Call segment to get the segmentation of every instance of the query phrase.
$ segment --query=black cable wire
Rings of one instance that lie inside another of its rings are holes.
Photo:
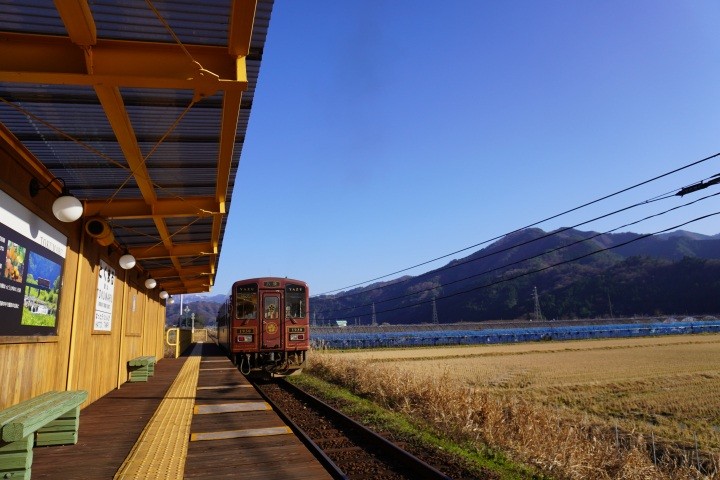
[[[649,200],[642,202],[599,216],[587,221],[546,233],[538,237],[515,244],[510,245],[502,249],[473,258],[460,261],[409,278],[401,279],[397,281],[373,288],[367,289],[352,293],[347,293],[338,298],[345,299],[370,292],[405,283],[411,280],[416,280],[423,277],[460,266],[506,252],[515,248],[527,245],[534,242],[554,236],[575,228],[613,215],[630,209],[656,201],[672,198],[674,194],[666,197],[658,196],[653,200]],[[518,231],[509,233],[509,235]]]
[[[376,315],[419,306],[431,303],[435,301],[453,297],[504,283],[554,268],[559,266],[577,261],[594,255],[625,246],[652,236],[668,232],[698,221],[714,216],[720,215],[720,211],[702,216],[675,226],[651,233],[642,235],[634,239],[615,245],[582,255],[534,270],[521,273],[515,276],[499,280],[465,290],[438,297],[430,300],[426,300],[408,305],[400,306],[375,312]],[[323,321],[330,321],[337,320],[340,318],[332,318],[328,319],[324,318]],[[355,316],[360,317],[370,316],[372,314],[361,314]]]
[[[488,243],[499,239],[503,237],[540,224],[586,207],[618,195],[673,174],[699,164],[720,156],[720,152],[704,158],[631,186],[565,211],[551,216],[515,230],[447,254],[409,267],[368,280],[347,286],[327,291],[314,296],[326,295],[335,292],[340,291],[359,286],[398,274],[451,256]]]
[[[509,246],[497,251],[482,255],[478,257],[464,260],[435,269],[409,278],[399,279],[395,282],[387,283],[377,287],[358,291],[353,293],[347,293],[341,296],[344,299],[408,282],[414,280],[449,269],[454,268],[498,254],[508,251],[514,248],[522,246],[547,238],[560,234],[564,232],[622,212],[640,206],[666,199],[673,198],[679,194],[675,193],[678,189],[674,189],[670,191],[656,196],[650,199],[637,203],[571,226],[562,228],[555,231],[546,233],[542,236]],[[698,183],[702,184],[703,180]],[[633,225],[633,223],[625,226]],[[709,177],[713,178],[717,176]]]
[[[720,195],[720,192],[718,192],[666,210],[617,227],[601,233],[596,233],[590,237],[574,241],[566,245],[560,246],[532,256],[528,257],[500,266],[446,283],[429,288],[374,302],[376,304],[384,303],[409,297],[455,284],[513,266],[552,253],[592,240],[600,236],[614,232],[620,229],[635,225],[653,218],[659,217],[679,209],[684,208],[712,197]],[[372,305],[372,303],[370,303],[324,311],[324,314],[337,312],[341,312],[354,310]],[[494,255],[516,247],[512,246],[476,259],[470,260],[462,263],[467,263]],[[518,246],[524,245],[541,238],[546,238],[550,235],[545,235],[535,239],[518,244]],[[429,273],[436,273],[442,269],[438,269]],[[371,289],[363,292],[364,293],[375,289]],[[348,297],[343,295],[342,300]]]

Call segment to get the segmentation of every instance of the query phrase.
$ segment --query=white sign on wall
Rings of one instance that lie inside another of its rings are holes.
[[[115,270],[104,261],[100,259],[100,267],[98,275],[96,304],[94,322],[94,331],[111,331],[115,276]]]

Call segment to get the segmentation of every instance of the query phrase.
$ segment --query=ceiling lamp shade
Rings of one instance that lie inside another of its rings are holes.
[[[63,179],[58,177],[55,177],[42,187],[36,178],[32,178],[29,185],[30,196],[35,197],[41,190],[45,189],[56,180],[62,184],[61,196],[56,199],[51,207],[54,215],[59,221],[67,223],[73,222],[79,219],[83,213],[83,205],[78,199],[71,194]]]
[[[168,292],[164,290],[162,290],[159,295],[161,299],[167,299],[169,296]]]
[[[157,282],[156,280],[152,278],[147,278],[149,279],[146,279],[144,284],[146,288],[151,290],[155,288],[157,284]]]
[[[136,260],[134,256],[128,253],[126,253],[120,257],[119,262],[121,268],[127,270],[131,269],[135,266],[136,262]]]
[[[174,298],[171,295],[168,300],[167,299],[168,304],[174,304],[175,302]]]
[[[67,192],[67,194],[59,197],[55,200],[52,206],[52,210],[54,215],[59,221],[67,223],[73,222],[79,219],[83,213],[83,208],[82,204],[78,199]],[[63,191],[65,192],[68,190],[64,188]]]

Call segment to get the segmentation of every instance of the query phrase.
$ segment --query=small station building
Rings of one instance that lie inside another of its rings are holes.
[[[272,0],[147,1],[99,0],[9,1],[0,2],[0,311],[0,410],[52,390],[87,390],[86,406],[128,381],[127,361],[142,355],[163,357],[166,305],[175,294],[209,291],[214,282],[272,8]]]

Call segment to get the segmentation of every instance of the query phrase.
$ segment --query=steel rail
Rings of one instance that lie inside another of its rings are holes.
[[[294,433],[330,474],[336,480],[348,480],[347,476],[305,432],[292,421],[290,417],[265,394],[255,381],[249,379],[254,388],[286,424],[291,428]]]
[[[290,383],[284,380],[277,383],[280,387],[304,401],[312,408],[331,418],[347,429],[360,436],[369,444],[377,445],[395,459],[400,459],[404,468],[416,478],[431,480],[452,480],[451,478],[410,453],[334,408],[321,400]],[[295,430],[296,426],[289,421],[290,426]],[[287,416],[282,412],[281,416],[285,420]],[[315,447],[319,448],[313,441],[309,440]]]

